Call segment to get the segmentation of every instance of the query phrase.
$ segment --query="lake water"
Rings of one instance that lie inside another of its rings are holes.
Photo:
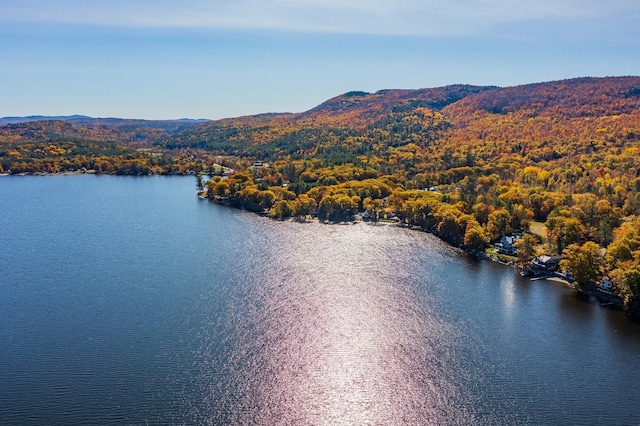
[[[472,261],[427,234],[389,226],[277,222],[196,199],[195,178],[157,177],[74,176],[0,177],[0,424],[260,424],[343,425],[366,424],[640,424],[640,326],[627,320],[624,315],[574,298],[569,289],[557,282],[524,280],[514,270],[490,263]]]

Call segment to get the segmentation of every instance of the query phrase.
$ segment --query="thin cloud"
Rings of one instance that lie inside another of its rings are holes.
[[[201,0],[168,1],[164,0],[103,0],[99,2],[88,2],[84,0],[13,0],[0,3],[0,23],[44,23],[101,26],[157,28],[199,28],[272,30],[297,32],[405,35],[465,35],[483,33],[496,26],[529,21],[565,21],[627,19],[640,16],[640,3],[634,0],[610,0],[606,2],[591,0],[467,0],[452,2],[428,0],[409,0],[390,2],[386,0],[218,0],[214,2]]]

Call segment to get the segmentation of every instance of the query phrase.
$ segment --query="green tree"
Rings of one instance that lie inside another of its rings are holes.
[[[516,250],[516,254],[518,259],[518,263],[522,266],[526,265],[533,260],[536,256],[536,250],[537,240],[533,235],[529,234],[524,234],[523,237],[518,239],[515,243]]]
[[[579,284],[584,285],[591,282],[595,282],[600,279],[604,265],[604,259],[602,255],[600,246],[593,242],[589,241],[583,245],[571,244],[565,249],[562,254],[561,266],[565,269],[570,269]]]
[[[511,222],[512,224],[512,218],[508,211],[504,209],[497,209],[488,215],[487,231],[491,240],[493,241],[497,240],[503,236],[512,234]]]
[[[298,179],[299,173],[295,166],[292,162],[287,162],[280,170],[281,173],[284,178],[289,182],[296,182]]]

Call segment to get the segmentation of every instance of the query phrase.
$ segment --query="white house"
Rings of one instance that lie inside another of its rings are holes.
[[[502,254],[511,255],[511,256],[515,255],[517,250],[515,246],[515,242],[517,241],[519,237],[513,236],[503,236],[499,242],[494,245],[498,253]]]

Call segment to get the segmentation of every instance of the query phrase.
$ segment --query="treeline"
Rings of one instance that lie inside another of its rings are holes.
[[[76,142],[59,142],[29,143],[18,143],[0,144],[0,173],[24,174],[47,173],[60,173],[80,171],[94,173],[133,175],[174,174],[183,174],[191,170],[199,170],[203,168],[202,163],[194,158],[182,155],[173,156],[156,150],[146,149],[134,149],[119,145],[114,142],[102,142],[84,141]]]
[[[87,118],[71,118],[67,120],[50,120],[28,121],[0,126],[0,144],[14,142],[28,142],[32,143],[43,142],[70,141],[78,142],[83,141],[116,141],[121,144],[132,145],[144,144],[148,146],[177,132],[196,127],[199,123],[180,121],[158,121],[119,119],[100,119],[85,117]]]
[[[60,120],[33,121],[0,126],[0,173],[58,173],[82,170],[99,173],[138,175],[183,173],[202,168],[202,162],[192,150],[185,150],[172,152],[155,147],[154,143],[167,136],[170,132],[195,127],[196,123],[141,121],[143,120],[97,119],[73,119],[75,124]]]
[[[208,182],[208,197],[233,206],[264,214],[275,219],[316,217],[322,221],[340,222],[353,220],[359,213],[364,220],[393,220],[434,233],[445,241],[474,255],[482,253],[488,244],[515,232],[527,234],[533,221],[543,222],[546,230],[544,246],[539,237],[523,238],[527,243],[518,254],[520,262],[526,262],[543,252],[548,254],[557,253],[576,261],[566,264],[569,269],[585,271],[584,265],[596,265],[584,274],[575,274],[585,286],[606,276],[614,280],[628,310],[637,314],[639,293],[637,276],[624,271],[640,269],[640,223],[636,205],[638,191],[634,180],[630,182],[621,198],[612,203],[605,194],[553,192],[533,182],[537,169],[524,170],[516,180],[503,179],[490,168],[469,168],[452,172],[460,179],[428,188],[408,189],[406,181],[396,174],[383,174],[363,161],[360,167],[350,163],[337,166],[327,166],[319,159],[294,161],[280,160],[268,167],[246,166],[245,170],[225,178],[217,177]],[[582,263],[577,261],[596,246],[596,257]],[[369,162],[381,161],[372,157]]]

